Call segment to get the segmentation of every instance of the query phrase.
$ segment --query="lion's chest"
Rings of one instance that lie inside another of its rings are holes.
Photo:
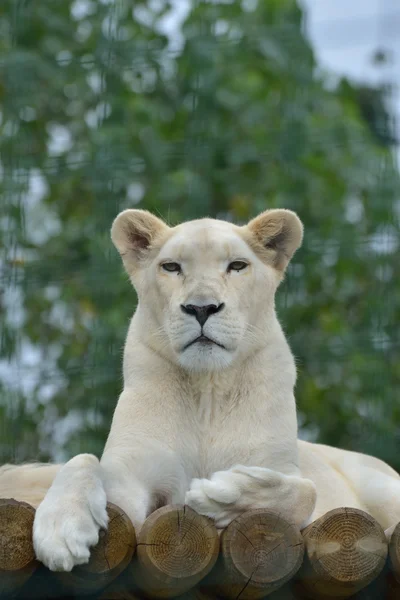
[[[249,411],[242,410],[246,399],[241,397],[239,403],[239,396],[240,390],[235,391],[213,381],[208,385],[204,384],[195,389],[192,398],[192,407],[189,431],[191,435],[186,438],[186,467],[191,477],[209,477],[216,471],[230,468],[236,464],[254,464],[255,459],[253,449],[255,440],[264,435],[263,426],[259,422],[258,431],[254,430],[254,424],[250,418]]]

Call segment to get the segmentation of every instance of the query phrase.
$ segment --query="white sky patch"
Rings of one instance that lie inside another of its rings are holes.
[[[2,303],[4,310],[4,318],[9,326],[14,329],[20,329],[25,323],[26,312],[23,306],[23,296],[21,287],[12,283],[4,289],[2,296]]]
[[[373,252],[379,254],[392,254],[398,250],[399,242],[397,230],[394,226],[387,225],[377,232],[370,237],[370,246]]]
[[[390,281],[394,274],[393,272],[393,268],[389,265],[379,265],[375,270],[375,274],[378,279],[384,283]]]
[[[345,213],[345,219],[349,222],[354,224],[361,221],[364,215],[364,207],[362,202],[357,196],[353,196],[348,198],[346,202]]]
[[[128,187],[127,192],[127,196],[131,204],[137,204],[142,200],[144,196],[145,190],[144,186],[141,183],[137,182],[132,182]]]
[[[57,61],[60,66],[68,66],[70,63],[72,59],[72,53],[68,50],[62,50],[57,53],[56,58]]]
[[[49,193],[49,187],[47,181],[42,172],[38,169],[31,169],[28,176],[29,177],[28,190],[23,196],[21,204],[24,207],[26,227],[25,232],[26,239],[36,245],[42,245],[51,237],[58,234],[61,229],[61,223],[56,213],[49,205],[45,205],[43,201]]]
[[[51,308],[50,313],[47,320],[53,326],[61,331],[64,331],[65,333],[69,333],[73,332],[75,326],[75,322],[73,317],[71,313],[70,307],[64,302],[59,300],[54,302]]]
[[[24,120],[22,121],[30,122],[36,119],[36,109],[28,105],[21,109],[19,113],[20,119]]]
[[[76,35],[75,33],[76,38],[79,42],[84,43],[89,37],[92,32],[92,26],[90,22],[91,21],[85,20],[87,21],[82,21],[78,26],[76,30]]]
[[[99,72],[97,71],[92,71],[87,75],[86,80],[87,82],[90,87],[95,94],[99,94],[103,91],[104,91],[102,78]]]
[[[110,116],[112,111],[110,103],[104,102],[100,102],[95,109],[89,110],[85,113],[85,121],[90,128],[95,128],[99,127],[104,120]]]
[[[78,21],[84,19],[85,17],[93,14],[97,11],[96,2],[89,0],[76,0],[72,3],[70,11],[73,18]]]
[[[40,446],[42,451],[50,453],[52,460],[56,462],[63,462],[70,458],[68,454],[64,449],[70,438],[84,429],[88,425],[91,427],[97,427],[103,424],[104,420],[103,416],[97,411],[93,409],[85,411],[77,409],[70,410],[67,415],[60,418],[56,407],[49,404],[46,408],[44,417],[39,427],[41,438]]]
[[[57,156],[66,152],[72,147],[72,135],[69,129],[65,126],[58,124],[54,123],[47,126],[47,130],[49,135],[49,139],[47,143],[48,156]]]
[[[329,71],[346,76],[355,81],[374,85],[388,83],[395,86],[388,100],[389,106],[396,118],[398,136],[400,134],[400,4],[398,0],[335,0],[300,0],[307,13],[307,34],[314,48],[320,67]],[[385,52],[388,60],[384,63],[373,62],[373,58],[377,50]]]
[[[57,420],[54,424],[52,430],[52,436],[56,447],[63,446],[73,434],[82,429],[83,423],[84,423],[83,418],[82,411],[74,409],[70,410],[66,416],[62,418]]]
[[[64,380],[62,375],[56,367],[56,359],[62,349],[59,345],[53,344],[45,349],[37,344],[33,344],[28,338],[22,336],[19,342],[17,354],[9,360],[5,359],[0,360],[0,379],[6,388],[13,392],[20,392],[28,399],[33,397],[35,390],[41,381],[50,381],[58,388],[64,386]],[[34,406],[28,403],[26,408],[34,410]]]
[[[182,50],[184,43],[184,38],[181,32],[181,28],[189,13],[191,8],[191,0],[170,0],[171,9],[168,12],[157,20],[155,29],[168,37],[168,48],[169,52],[179,52]]]
[[[24,206],[34,207],[38,206],[41,202],[47,195],[49,191],[49,187],[46,179],[42,173],[39,169],[31,169],[29,176],[29,184],[27,193],[24,199]]]
[[[2,136],[9,137],[15,137],[19,130],[19,125],[17,121],[15,120],[9,120],[4,123],[4,125],[2,129]]]

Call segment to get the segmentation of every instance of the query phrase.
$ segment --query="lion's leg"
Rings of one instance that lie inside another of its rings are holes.
[[[33,536],[36,555],[50,570],[70,571],[74,566],[88,562],[90,554],[90,547],[98,543],[99,529],[107,526],[108,518],[106,508],[107,500],[113,502],[125,511],[138,533],[145,519],[161,500],[165,503],[183,501],[185,478],[177,455],[148,441],[147,445],[138,443],[135,448],[109,450],[104,453],[100,463],[95,456],[87,454],[77,455],[61,468],[43,501],[38,507],[35,518]]]
[[[58,472],[51,486],[36,512],[33,529],[33,542],[37,558],[52,570],[70,571],[74,566],[88,562],[90,553],[89,548],[97,543],[99,535],[99,529],[107,526],[108,518],[106,508],[106,496],[103,485],[100,463],[95,456],[88,454],[81,454],[68,461]]]
[[[108,500],[116,504],[125,511],[135,528],[136,534],[139,532],[147,516],[155,509],[163,505],[171,503],[182,503],[184,499],[184,494],[188,486],[188,481],[178,455],[155,440],[137,440],[127,447],[119,446],[106,449],[101,460],[105,488]]]
[[[103,471],[104,485],[107,497],[107,500],[115,504],[125,512],[131,521],[135,529],[136,535],[139,532],[154,503],[154,490],[147,480],[143,480],[137,476],[133,469],[129,473],[129,469],[122,468],[117,459],[113,457],[112,453],[109,453],[105,461],[104,456],[101,462]]]

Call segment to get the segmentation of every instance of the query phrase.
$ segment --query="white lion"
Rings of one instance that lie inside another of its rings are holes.
[[[286,267],[302,240],[302,223],[292,211],[268,210],[242,227],[221,220],[199,219],[171,228],[147,211],[126,210],[117,217],[112,227],[112,237],[140,300],[129,329],[124,354],[124,388],[115,410],[111,429],[100,463],[94,455],[78,455],[64,465],[4,466],[0,471],[0,497],[14,497],[38,506],[34,523],[34,546],[38,558],[52,570],[69,570],[88,561],[91,546],[98,541],[99,528],[107,526],[106,499],[122,507],[138,532],[147,516],[160,505],[184,502],[200,513],[213,518],[218,528],[223,528],[246,509],[264,507],[275,510],[301,528],[331,509],[342,506],[365,509],[386,529],[400,521],[400,476],[377,458],[298,440],[294,390],[296,372],[294,360],[275,313],[274,296]]]

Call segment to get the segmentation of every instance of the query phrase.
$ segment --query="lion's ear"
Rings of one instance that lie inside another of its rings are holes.
[[[280,271],[284,271],[296,250],[300,247],[303,235],[303,227],[302,223],[296,214],[290,210],[282,209],[272,209],[264,212],[249,222],[246,228],[250,234],[249,243],[260,257]]]
[[[149,255],[150,251],[160,244],[169,230],[169,227],[160,219],[156,217],[148,211],[136,209],[129,209],[120,213],[113,222],[111,230],[111,237],[114,244],[122,258],[126,269],[130,273],[142,261]]]

